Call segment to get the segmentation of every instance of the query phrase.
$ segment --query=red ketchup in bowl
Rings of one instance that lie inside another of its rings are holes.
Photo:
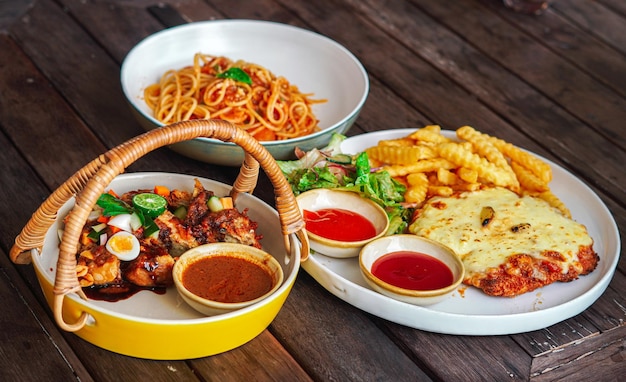
[[[446,287],[453,283],[453,274],[449,267],[440,260],[428,255],[422,253],[410,251],[398,251],[391,252],[377,259],[372,265],[371,273],[381,280],[389,284],[402,288],[412,290],[434,290]]]
[[[348,210],[337,208],[327,208],[314,211],[304,210],[303,213],[306,225],[306,229],[310,232],[325,238],[338,241],[351,242],[366,240],[376,236],[376,230],[372,222],[365,217],[357,213]]]

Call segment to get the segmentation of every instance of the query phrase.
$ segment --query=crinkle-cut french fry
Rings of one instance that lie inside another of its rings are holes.
[[[409,147],[391,146],[375,146],[366,149],[369,158],[375,159],[383,163],[390,164],[400,164],[405,165],[412,164],[422,159],[426,159],[435,157],[436,153],[432,148],[425,146],[413,146]]]
[[[542,193],[533,194],[544,200],[553,207],[560,211],[563,215],[571,219],[571,213],[569,209],[565,205],[557,196],[550,191],[540,192]]]
[[[405,202],[418,204],[422,203],[426,200],[428,185],[424,184],[422,185],[411,186],[407,188],[404,196]]]
[[[513,161],[517,162],[529,170],[544,182],[547,184],[552,180],[552,171],[549,165],[540,159],[510,143],[494,137],[490,137],[490,141],[500,150]]]
[[[508,171],[512,171],[507,160],[502,152],[488,140],[484,138],[475,130],[469,126],[463,126],[457,130],[457,136],[462,139],[471,142],[476,148],[475,152],[484,157],[495,165]]]
[[[437,178],[438,182],[442,185],[453,185],[457,183],[458,182],[458,178],[456,174],[455,174],[449,170],[441,168],[440,167],[437,171]]]
[[[478,183],[458,183],[451,186],[455,191],[476,191],[480,190],[482,184]]]
[[[377,160],[371,158],[367,158],[369,159],[370,167],[373,168],[378,168],[383,166],[385,164]]]
[[[517,180],[513,175],[505,170],[498,167],[484,158],[465,149],[461,145],[451,142],[439,145],[439,154],[445,158],[459,166],[465,167],[476,170],[479,177],[484,179],[488,182],[498,186],[513,188],[517,185]]]
[[[422,203],[426,199],[428,187],[428,180],[426,174],[422,173],[413,173],[406,176],[408,186],[404,196],[405,202],[412,203]]]
[[[385,166],[381,169],[389,172],[390,176],[395,177],[400,176],[404,176],[412,173],[436,171],[438,168],[442,168],[451,169],[456,167],[456,165],[450,161],[442,158],[435,158],[429,159],[420,160],[412,164],[408,165],[395,165]]]
[[[411,173],[406,176],[407,183],[412,186],[415,185],[424,184],[428,184],[429,182],[427,175],[425,173],[419,172],[421,173]]]
[[[430,131],[436,133],[440,134],[441,133],[441,129],[440,125],[427,125],[422,128],[422,129]]]
[[[478,131],[468,126],[465,126],[457,130],[457,135],[459,134],[459,130],[466,136],[480,137],[487,140],[506,156],[530,170],[545,183],[548,184],[552,179],[552,172],[549,165],[533,155],[506,141]]]
[[[413,146],[417,144],[415,140],[405,137],[403,138],[394,139],[386,140],[381,140],[378,142],[378,146],[400,146],[402,147]]]
[[[439,126],[435,125],[431,125],[419,129],[412,133],[407,137],[417,140],[421,142],[428,142],[436,144],[450,141],[450,139],[440,134],[440,129],[430,126]]]
[[[511,167],[515,174],[522,188],[528,190],[532,191],[541,192],[549,191],[549,186],[533,173],[532,172],[516,162],[511,162]]]
[[[549,165],[538,158],[529,153],[524,151],[510,143],[499,140],[499,141],[503,142],[500,149],[513,161],[517,162],[529,170],[545,183],[548,184],[552,179],[552,171]]]
[[[458,144],[468,151],[471,151],[472,153],[476,153],[476,149],[472,143],[467,141],[462,141],[464,142],[458,142]]]
[[[456,172],[457,176],[462,180],[468,183],[477,183],[478,177],[478,172],[475,170],[465,167],[459,167]]]
[[[445,197],[450,196],[454,193],[454,189],[452,187],[448,186],[433,185],[429,185],[427,194],[433,196],[443,196]]]

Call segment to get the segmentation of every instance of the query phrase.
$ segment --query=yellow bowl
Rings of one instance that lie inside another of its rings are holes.
[[[210,243],[193,248],[182,254],[175,264],[173,270],[173,280],[180,295],[192,308],[206,315],[212,315],[228,313],[254,304],[272,295],[281,286],[283,279],[283,272],[277,260],[269,254],[257,248],[237,243]],[[250,300],[238,302],[222,302],[201,297],[189,290],[183,281],[183,276],[186,270],[196,262],[216,256],[224,256],[236,259],[241,259],[250,262],[265,271],[270,276],[272,284],[270,290],[260,296]]]
[[[366,282],[376,291],[391,298],[415,305],[430,305],[440,302],[449,296],[460,285],[463,280],[465,272],[464,265],[460,258],[449,248],[435,241],[415,235],[405,234],[389,236],[374,241],[364,246],[359,255],[359,263],[361,272]],[[375,276],[372,272],[372,265],[379,259],[387,254],[399,251],[418,252],[432,257],[444,263],[451,270],[453,281],[448,286],[432,290],[421,290],[407,289],[390,284]]]
[[[353,192],[328,189],[314,189],[297,195],[297,201],[301,211],[307,210],[312,211],[329,208],[339,208],[351,211],[359,214],[365,217],[372,222],[376,230],[376,235],[366,240],[354,241],[342,241],[329,239],[307,231],[310,242],[310,247],[315,251],[330,257],[341,258],[357,257],[362,247],[366,244],[386,234],[390,224],[388,215],[383,208],[371,200],[361,196],[357,193]]]
[[[208,356],[231,350],[251,340],[267,328],[279,312],[295,281],[300,265],[300,253],[296,237],[291,238],[293,253],[288,253],[284,248],[278,214],[273,208],[252,195],[242,194],[237,199],[238,209],[248,208],[248,216],[259,224],[259,233],[263,235],[262,244],[265,251],[271,254],[279,263],[284,274],[284,280],[276,292],[259,302],[235,311],[209,317],[194,310],[182,300],[174,287],[169,288],[164,295],[146,291],[139,292],[128,299],[115,302],[81,299],[77,294],[69,294],[63,301],[63,315],[67,323],[75,322],[84,311],[91,316],[87,324],[74,334],[95,345],[117,353],[140,358],[167,360],[190,359]],[[57,230],[61,228],[62,220],[74,205],[69,201],[59,212],[57,220],[47,232],[41,253],[33,249],[33,263],[40,285],[49,304],[52,308],[54,279],[56,272],[59,240]],[[194,177],[185,174],[151,173],[133,173],[117,176],[109,187],[118,192],[140,189],[149,189],[158,184],[174,188],[192,190]],[[199,178],[206,188],[218,194],[227,194],[231,187],[215,181]]]

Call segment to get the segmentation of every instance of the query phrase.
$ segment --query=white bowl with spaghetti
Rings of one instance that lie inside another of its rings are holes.
[[[158,84],[166,72],[173,70],[178,71],[194,64],[194,56],[199,53],[257,65],[272,73],[275,78],[266,82],[275,83],[277,78],[282,77],[312,103],[309,110],[317,121],[317,130],[303,136],[291,137],[304,128],[297,122],[266,121],[265,106],[234,106],[240,110],[225,110],[223,103],[213,107],[208,114],[202,109],[194,110],[197,118],[237,118],[246,113],[245,122],[235,122],[253,135],[258,132],[260,141],[277,160],[294,159],[294,149],[298,147],[306,151],[325,146],[334,132],[344,134],[356,120],[369,92],[369,80],[364,67],[354,55],[338,43],[317,33],[289,25],[264,21],[242,20],[215,20],[191,23],[163,30],[145,38],[127,54],[121,68],[121,86],[133,113],[144,129],[151,130],[177,121],[179,117],[167,111],[156,111],[160,118],[155,117],[155,111],[148,105],[144,91],[151,85]],[[244,155],[240,147],[230,143],[207,138],[199,138],[169,146],[176,152],[201,161],[220,165],[237,166],[242,163]],[[276,139],[266,133],[277,129],[280,122],[291,126],[274,132]],[[226,68],[219,68],[221,79],[233,73]],[[280,110],[273,108],[273,114],[276,120],[282,120]],[[240,79],[236,78],[239,92],[246,87]],[[302,120],[306,119],[300,105],[297,114]],[[197,101],[201,104],[203,91],[197,90]],[[270,124],[270,128],[261,129],[262,119]],[[184,106],[182,116],[191,106]],[[258,79],[255,75],[252,82],[257,85]],[[209,63],[205,70],[215,66]]]

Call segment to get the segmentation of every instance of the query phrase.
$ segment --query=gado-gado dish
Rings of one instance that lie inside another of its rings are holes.
[[[204,244],[220,242],[237,243],[259,248],[261,236],[256,232],[257,224],[248,217],[246,210],[240,211],[233,207],[230,197],[221,197],[208,190],[196,178],[193,190],[172,189],[157,185],[152,189],[140,189],[117,195],[113,189],[100,196],[82,232],[77,253],[77,276],[84,291],[90,298],[115,301],[129,297],[141,289],[148,289],[162,292],[173,283],[172,270],[178,257],[188,250]]]
[[[304,136],[320,130],[317,119],[311,108],[311,104],[327,102],[324,100],[313,100],[310,94],[301,93],[296,85],[292,84],[286,78],[276,75],[263,66],[241,60],[234,61],[226,57],[196,53],[193,58],[193,64],[180,69],[171,69],[164,73],[159,82],[148,86],[144,91],[144,98],[157,120],[166,124],[193,119],[222,119],[230,122],[245,130],[260,141],[282,140]]]
[[[491,296],[517,296],[558,281],[568,282],[594,271],[600,258],[593,248],[593,241],[585,226],[573,220],[567,207],[549,188],[552,172],[549,164],[505,141],[482,133],[468,126],[458,129],[454,138],[442,134],[439,126],[433,125],[419,129],[399,138],[383,140],[352,157],[341,153],[336,143],[324,149],[303,154],[301,160],[280,164],[296,193],[312,188],[326,187],[353,190],[380,203],[388,212],[393,224],[388,234],[407,232],[435,240],[453,249],[462,260],[466,269],[464,284],[476,287]]]
[[[71,324],[85,312],[88,316],[88,323],[75,333],[84,340],[111,351],[135,357],[166,360],[199,358],[227,351],[246,343],[265,330],[279,312],[292,288],[300,268],[300,250],[295,233],[288,238],[295,244],[286,249],[280,216],[276,209],[250,193],[241,192],[234,201],[236,208],[258,226],[254,236],[262,236],[262,249],[276,259],[283,271],[284,279],[277,290],[261,300],[245,307],[226,313],[209,316],[200,312],[184,301],[176,287],[136,287],[128,283],[130,289],[139,288],[138,292],[113,302],[95,298],[83,298],[77,293],[69,293],[63,300],[63,313]],[[215,196],[229,195],[233,186],[209,179],[181,174],[157,172],[136,172],[115,176],[105,191],[114,190],[121,199],[125,193],[136,191],[165,195],[160,187],[155,190],[156,185],[168,187],[172,199],[180,191],[192,196],[196,179],[200,181],[207,194],[212,191]],[[71,199],[58,210],[58,217],[47,231],[41,251],[33,250],[33,264],[44,295],[53,309],[55,277],[59,268],[60,245],[59,230],[65,230],[64,218],[75,211],[76,201]],[[185,253],[207,246],[213,247],[232,243],[212,243],[193,248]],[[80,290],[95,293],[98,287],[92,286]],[[172,214],[179,214],[181,210],[167,208]],[[233,244],[254,250],[254,246]],[[163,338],[167,338],[167,346],[163,346]],[[143,235],[137,235],[141,244]],[[227,203],[229,199],[224,199],[220,204]],[[122,260],[122,266],[129,263]],[[137,342],[131,338],[141,338]]]

